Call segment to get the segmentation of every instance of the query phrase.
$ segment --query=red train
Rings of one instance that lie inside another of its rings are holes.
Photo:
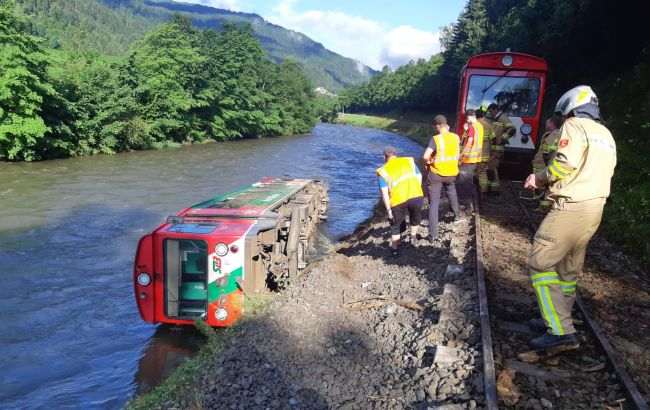
[[[467,109],[485,108],[493,103],[498,104],[516,126],[516,134],[509,139],[501,167],[516,167],[518,173],[526,171],[535,152],[540,132],[542,106],[548,68],[546,61],[538,57],[520,53],[514,53],[509,51],[480,54],[470,58],[461,74],[457,112],[456,130],[461,130],[465,120],[465,113]]]

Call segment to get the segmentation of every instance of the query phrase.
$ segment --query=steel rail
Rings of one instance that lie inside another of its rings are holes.
[[[649,410],[648,405],[641,394],[636,385],[624,366],[622,359],[614,349],[607,339],[606,335],[590,314],[588,308],[578,293],[576,296],[576,306],[583,317],[585,322],[595,337],[599,345],[604,352],[610,365],[614,370],[618,379],[621,384],[630,403],[636,410]],[[506,182],[514,198],[515,197],[529,224],[529,227],[534,235],[538,228],[537,224],[533,222],[529,211],[524,204],[520,197],[516,193],[511,181],[507,180]]]
[[[491,331],[489,316],[486,284],[485,283],[485,277],[481,236],[479,204],[475,194],[474,197],[474,221],[476,248],[476,270],[478,286],[480,315],[484,381],[485,405],[488,410],[498,410],[497,402],[498,398],[496,388],[496,382]]]

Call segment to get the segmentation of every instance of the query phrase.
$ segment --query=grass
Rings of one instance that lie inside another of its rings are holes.
[[[195,325],[207,340],[197,355],[185,362],[177,369],[160,385],[147,394],[135,397],[125,407],[130,410],[144,410],[159,407],[168,402],[184,399],[189,403],[188,407],[197,409],[204,408],[201,376],[207,371],[214,361],[214,357],[224,350],[240,335],[242,327],[249,321],[266,313],[271,303],[275,298],[275,294],[266,293],[245,298],[244,306],[246,314],[243,320],[230,327],[221,329],[213,329],[204,322],[200,320],[195,321]]]
[[[414,121],[410,119],[405,119],[381,117],[372,116],[360,114],[339,114],[336,123],[351,125],[361,127],[380,129],[405,136],[424,146],[428,145],[429,140],[435,131],[432,126],[420,121]]]

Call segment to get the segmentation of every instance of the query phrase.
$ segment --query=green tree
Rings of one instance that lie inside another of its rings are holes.
[[[43,48],[40,40],[28,33],[25,22],[14,14],[15,3],[11,0],[0,0],[0,160],[25,160],[29,161],[39,159],[49,150],[68,150],[68,143],[54,136],[52,132],[60,128],[60,123],[54,118],[49,118],[54,112],[53,108],[62,103],[58,94],[49,82],[47,71],[51,60]]]
[[[197,118],[193,109],[207,105],[208,101],[202,91],[205,87],[205,79],[202,74],[206,61],[200,50],[195,29],[191,28],[191,20],[177,13],[172,20],[146,35],[143,40],[137,43],[129,58],[127,70],[133,75],[135,97],[139,107],[137,114],[142,118],[155,141],[160,142],[167,140],[179,142],[205,139],[205,135],[201,133]]]

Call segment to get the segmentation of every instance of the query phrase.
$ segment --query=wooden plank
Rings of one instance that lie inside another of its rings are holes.
[[[517,303],[527,305],[531,305],[535,299],[533,295],[529,296],[518,294],[514,294],[503,292],[499,292],[495,292],[495,297],[497,301],[505,301]]]
[[[544,380],[562,380],[571,377],[571,373],[570,372],[553,368],[549,369],[544,369],[532,364],[520,362],[519,360],[507,359],[504,363],[504,368],[511,368],[522,374]]]
[[[521,323],[511,322],[503,320],[497,320],[496,323],[500,330],[524,334],[532,336],[538,336],[539,334],[533,331],[527,324]]]

